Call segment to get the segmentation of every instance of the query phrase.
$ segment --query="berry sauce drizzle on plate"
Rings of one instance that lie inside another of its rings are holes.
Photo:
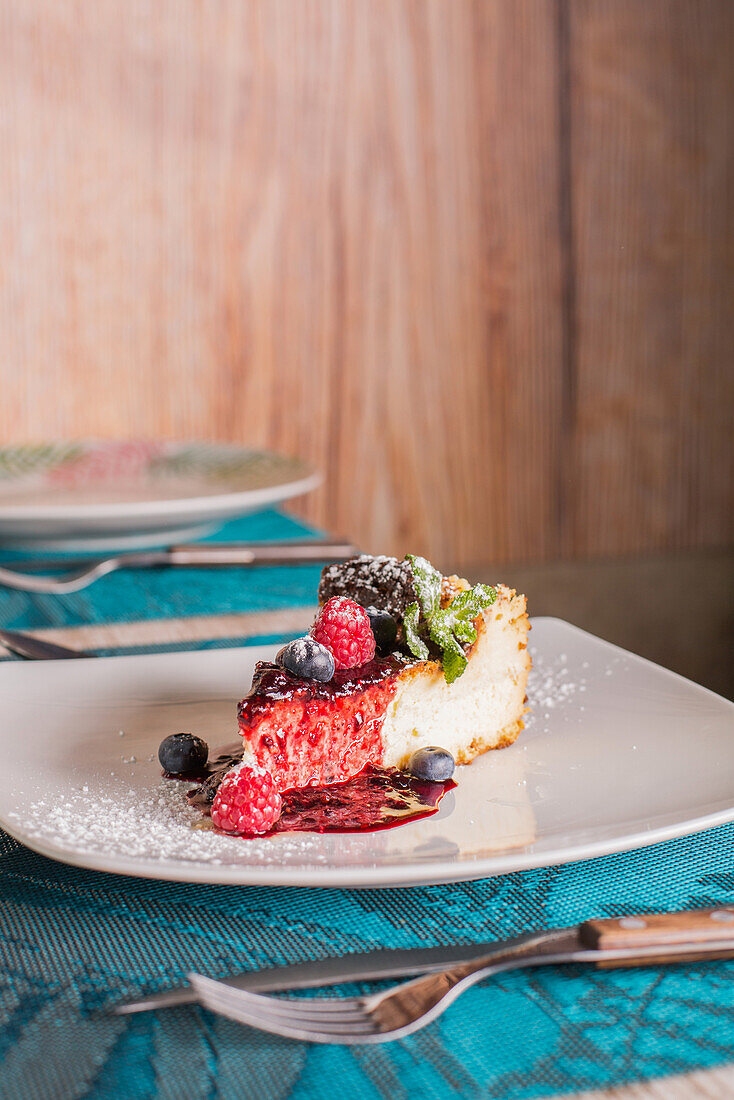
[[[363,832],[389,828],[435,814],[443,794],[457,786],[454,781],[430,782],[418,779],[404,771],[369,766],[355,777],[337,784],[293,789],[282,793],[282,813],[277,823],[268,835],[281,832]],[[200,786],[188,792],[189,802],[208,816],[217,790],[226,772],[240,761],[242,752],[228,748],[213,759],[201,777],[184,776],[190,783],[193,777],[203,779]]]

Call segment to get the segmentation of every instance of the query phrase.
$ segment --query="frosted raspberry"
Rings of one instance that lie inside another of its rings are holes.
[[[274,826],[281,814],[281,798],[270,772],[258,765],[245,762],[228,771],[220,785],[211,807],[211,817],[214,824],[223,831],[251,836],[266,833]]]
[[[336,667],[344,669],[358,667],[372,660],[375,654],[375,640],[367,613],[360,605],[343,596],[334,596],[323,606],[311,630],[312,637],[332,652]]]

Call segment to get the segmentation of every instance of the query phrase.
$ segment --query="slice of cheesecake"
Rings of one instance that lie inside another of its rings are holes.
[[[407,649],[402,619],[408,612],[415,595],[405,562],[364,556],[342,566],[325,569],[318,595],[323,604],[336,592],[361,604],[387,610],[398,619],[400,646],[395,653],[375,659],[358,668],[338,669],[327,683],[296,677],[275,664],[259,664],[250,693],[239,705],[238,719],[246,750],[272,774],[279,789],[332,784],[351,778],[368,765],[404,768],[415,749],[436,744],[450,751],[458,763],[468,763],[478,754],[513,743],[521,731],[530,661],[527,647],[528,623],[525,597],[500,584],[493,603],[474,618],[476,640],[465,646],[466,668],[449,684],[439,656],[418,659]],[[446,608],[469,587],[468,582],[452,576],[441,582],[441,608]]]

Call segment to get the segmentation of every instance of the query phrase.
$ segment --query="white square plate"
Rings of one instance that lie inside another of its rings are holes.
[[[27,846],[61,861],[109,872],[193,882],[344,887],[411,885],[471,879],[597,856],[646,845],[734,820],[734,705],[703,688],[557,619],[534,619],[528,726],[514,747],[490,753],[457,771],[457,788],[445,796],[435,816],[387,830],[357,834],[282,834],[256,840],[229,837],[191,826],[202,819],[185,803],[186,784],[162,779],[156,755],[159,741],[170,732],[187,729],[200,735],[214,748],[234,740],[236,701],[247,692],[255,661],[270,658],[274,650],[249,648],[0,666],[1,730],[0,825]]]

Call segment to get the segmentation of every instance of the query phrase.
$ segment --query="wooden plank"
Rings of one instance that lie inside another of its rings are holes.
[[[716,1069],[671,1077],[664,1077],[603,1090],[581,1093],[575,1092],[558,1100],[566,1100],[586,1100],[729,1100],[734,1093],[734,1068],[730,1066],[723,1066]]]
[[[734,6],[722,0],[614,0],[519,0],[268,0],[98,1],[0,0],[0,256],[0,441],[64,435],[215,436],[303,453],[328,472],[325,487],[300,507],[307,516],[376,550],[420,549],[450,568],[478,559],[522,561],[723,544],[732,537],[730,431],[734,212],[730,104],[734,77]]]
[[[0,256],[0,440],[69,435],[214,436],[302,453],[327,472],[326,486],[302,505],[305,515],[376,550],[420,550],[454,565],[462,559],[553,556],[559,547],[553,500],[558,449],[559,261],[554,6],[523,0],[309,0],[202,0],[117,1],[0,0]]]
[[[734,537],[734,451],[731,446],[731,410],[734,403],[734,150],[731,109],[734,98],[734,6],[726,0],[695,0],[685,4],[662,0],[570,0],[572,240],[576,290],[575,401],[572,426],[572,502],[564,549],[580,554],[613,554],[655,549],[724,545]]]
[[[564,334],[562,309],[563,289],[562,225],[560,196],[561,174],[556,5],[527,2],[494,4],[478,3],[473,55],[477,76],[480,219],[476,230],[482,256],[477,288],[481,315],[479,356],[465,359],[467,375],[471,378],[461,407],[476,409],[475,429],[467,441],[463,469],[453,468],[449,491],[456,492],[464,479],[467,484],[464,512],[458,516],[459,528],[477,533],[459,540],[457,559],[471,560],[474,546],[481,546],[485,560],[495,545],[499,560],[528,560],[554,558],[561,548],[557,491],[561,454]],[[453,565],[448,542],[444,562],[447,569]],[[448,424],[447,435],[456,435],[457,425]]]

